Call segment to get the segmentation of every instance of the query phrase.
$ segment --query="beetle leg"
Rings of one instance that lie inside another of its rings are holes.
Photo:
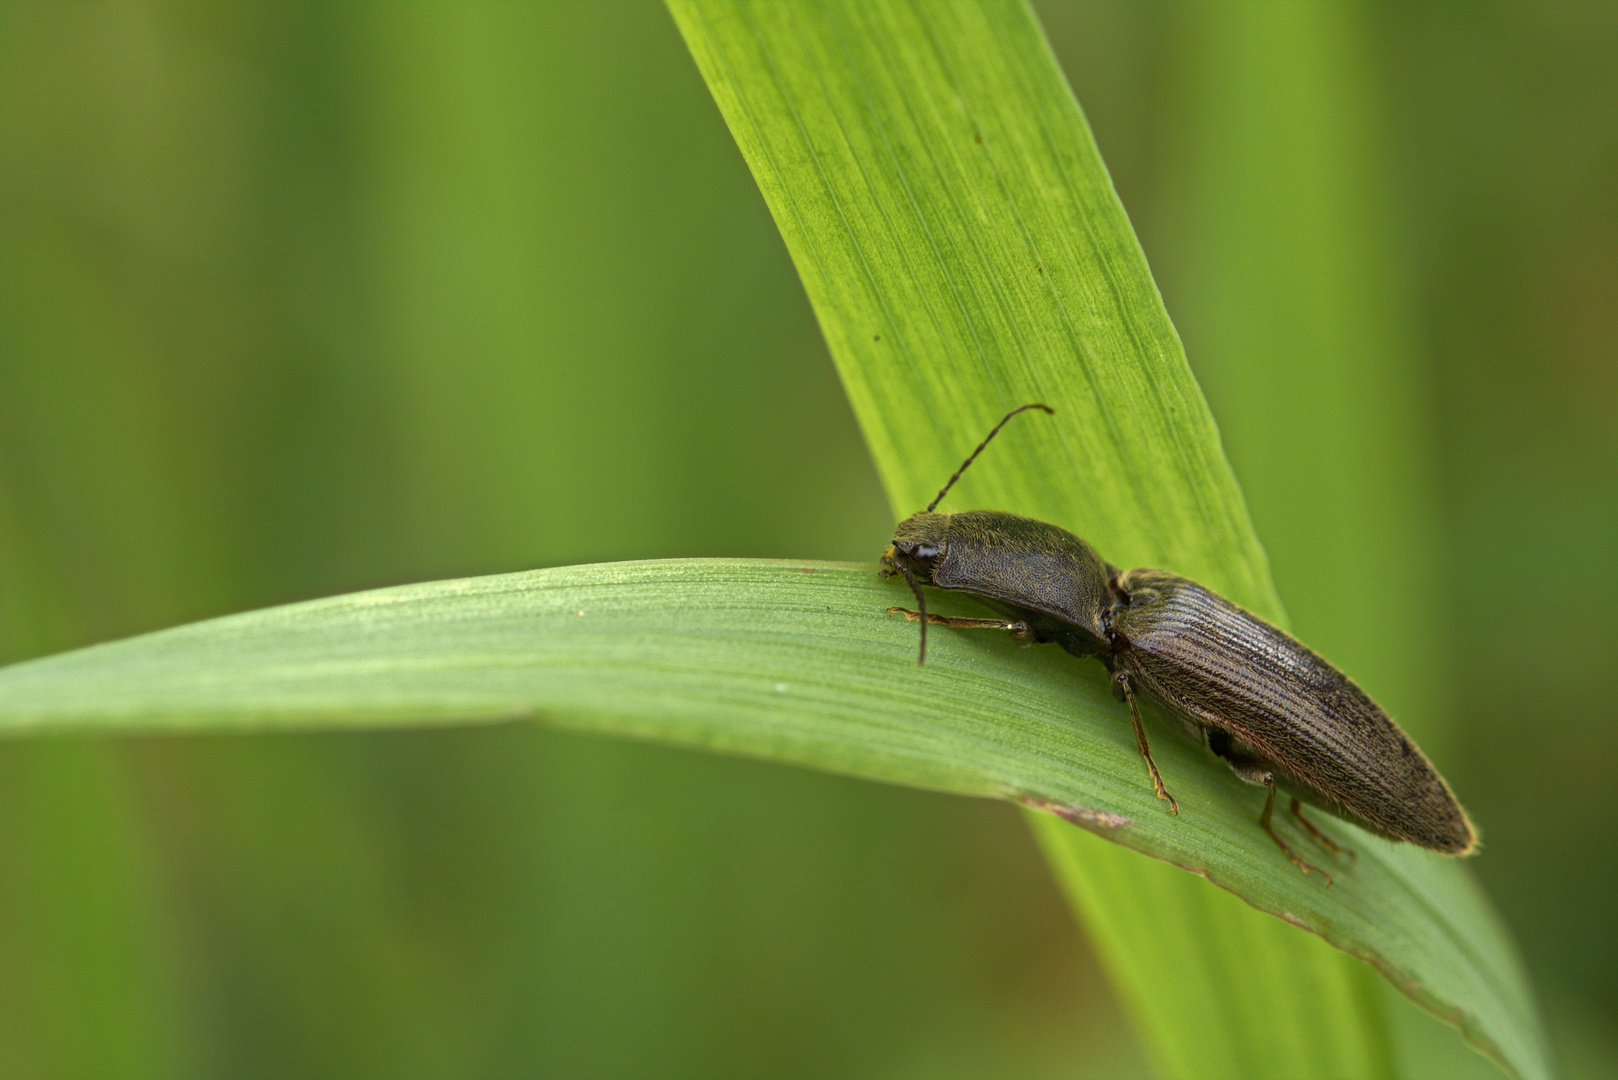
[[[928,623],[960,629],[973,628],[987,628],[1009,630],[1016,630],[1025,624],[996,619],[987,619],[952,617],[947,617],[932,613],[926,613]],[[895,606],[887,609],[889,614],[900,613],[905,615],[909,621],[915,621],[922,617],[920,613],[901,607]]]
[[[1026,623],[1019,621],[1014,622],[1005,620],[955,617],[947,617],[927,612],[926,616],[928,623],[946,626],[955,629],[966,629],[981,628],[1006,630],[1023,643],[1031,643],[1032,633]],[[909,621],[915,621],[921,618],[921,614],[902,607],[895,606],[888,609],[888,613],[903,613]]]
[[[1259,821],[1261,826],[1281,849],[1286,853],[1290,860],[1306,874],[1313,870],[1321,874],[1328,887],[1333,883],[1331,875],[1303,861],[1292,848],[1273,829],[1271,822],[1276,789],[1273,775],[1267,772],[1263,776],[1262,781],[1269,790],[1266,804]]]
[[[1159,771],[1152,757],[1140,714],[1127,673],[1119,671],[1113,674],[1114,685],[1128,704],[1139,751],[1146,763],[1158,798],[1169,801],[1171,812],[1178,815],[1177,801],[1167,791]]]
[[[1334,854],[1346,854],[1351,861],[1357,859],[1356,854],[1351,850],[1344,848],[1323,832],[1304,816],[1300,800],[1295,797],[1291,799],[1289,811],[1309,834],[1318,842]]]

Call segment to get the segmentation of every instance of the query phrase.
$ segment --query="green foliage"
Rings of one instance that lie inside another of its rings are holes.
[[[1036,30],[1015,7],[988,13],[957,7],[927,39],[894,8],[828,8],[785,30],[771,18],[807,18],[801,13],[741,9],[746,35],[734,35],[727,47],[745,53],[749,35],[769,65],[731,63],[732,95],[774,83],[786,110],[759,109],[753,135],[789,136],[795,127],[813,155],[783,153],[784,166],[761,169],[758,144],[750,155],[798,259],[894,499],[896,513],[918,507],[999,410],[1026,394],[1050,397],[1063,409],[1054,429],[1014,431],[951,498],[954,505],[999,505],[1056,519],[1095,540],[1114,561],[1164,564],[1191,572],[1273,617],[1278,615],[1261,561],[1194,389],[1185,376],[1177,345],[1091,148],[1066,98],[1050,91],[1052,72]],[[1180,871],[1097,842],[1045,814],[1038,827],[1119,981],[1151,1032],[1162,1064],[1181,1075],[1216,1070],[1373,1075],[1390,1067],[1375,1002],[1366,994],[1365,970],[1275,920],[1265,919]],[[429,720],[510,714],[538,707],[544,690],[511,690],[526,662],[580,633],[563,610],[550,637],[525,624],[526,637],[501,632],[495,624],[524,608],[519,599],[491,600],[483,593],[482,614],[452,628],[431,615],[396,644],[406,653],[368,653],[375,636],[339,629],[334,639],[314,632],[304,644],[325,649],[318,657],[295,649],[291,637],[261,639],[285,665],[273,691],[263,680],[275,670],[211,637],[221,624],[202,624],[168,635],[7,670],[4,701],[19,724],[90,724],[94,730],[150,729],[191,719],[219,730],[247,723],[298,726]],[[1262,883],[1281,892],[1318,885],[1290,871],[1265,881],[1279,859],[1251,826],[1255,797],[1198,756],[1168,745],[1162,751],[1211,819],[1197,823],[1161,821],[1161,809],[1143,793],[1138,762],[1121,736],[1116,707],[1101,694],[1094,672],[1074,671],[1064,658],[1023,655],[996,641],[939,643],[953,657],[920,674],[902,663],[914,629],[875,619],[888,594],[864,576],[868,569],[850,577],[840,616],[867,619],[871,646],[886,648],[904,669],[881,687],[907,687],[927,708],[942,709],[934,697],[941,686],[1020,695],[1046,682],[1046,730],[1077,740],[1062,759],[1065,771],[1096,785],[1093,801],[1071,805],[1130,808],[1136,822],[1199,840],[1171,856],[1206,855],[1199,843],[1224,834],[1220,858],[1252,859]],[[669,739],[691,741],[854,772],[966,791],[1008,790],[1001,784],[1017,773],[996,756],[1002,740],[1023,753],[1017,764],[1033,770],[1045,748],[1009,717],[977,716],[987,728],[952,726],[950,718],[922,712],[928,733],[937,728],[960,740],[952,750],[973,752],[960,760],[929,742],[923,752],[844,732],[845,745],[836,745],[816,718],[793,727],[773,682],[767,690],[742,680],[736,723],[775,709],[783,730],[751,733],[762,746],[743,746],[689,721],[709,713],[731,715],[710,700],[700,708],[679,697],[652,700],[632,715],[614,715],[611,702],[560,702],[552,719]],[[1353,905],[1357,890],[1385,870],[1415,891],[1430,890],[1428,901],[1456,912],[1459,942],[1440,933],[1425,942],[1426,953],[1469,954],[1495,973],[1465,989],[1496,1001],[1495,1014],[1474,1014],[1475,1034],[1533,1074],[1540,1056],[1522,984],[1489,916],[1480,910],[1464,874],[1450,867],[1430,881],[1432,859],[1405,850],[1383,851],[1368,839],[1359,843],[1369,853],[1325,901]],[[737,578],[715,577],[713,565],[665,588],[642,609],[626,608],[617,632],[636,649],[656,650],[630,622],[669,619],[668,601],[689,585],[694,602],[747,601],[728,625],[698,619],[707,634],[733,650],[772,645],[794,652],[810,671],[829,644],[791,643],[803,631],[797,620],[786,630],[771,600],[801,603],[803,583],[848,573],[831,568],[778,583],[758,566],[732,566]],[[483,377],[491,388],[504,389],[506,377],[498,366],[451,375],[421,348],[419,409],[434,425],[449,427],[448,410],[459,404],[484,423],[473,392],[457,403],[457,390]],[[189,576],[209,573],[155,537],[113,579],[143,582],[166,601]],[[425,257],[417,264],[435,268],[401,290],[404,295],[443,297],[445,309],[468,309],[467,325],[489,335],[468,349],[476,354],[502,348],[504,336],[432,274],[441,272],[452,286],[460,264]],[[471,503],[513,506],[508,485],[487,481],[466,485],[477,464],[448,457],[433,460],[430,483]],[[505,220],[528,205],[532,192],[500,191],[498,227],[481,208],[443,232],[483,228],[480,247],[494,244],[510,261],[522,255]],[[262,614],[263,625],[291,618],[301,634],[321,618],[365,620],[362,594],[309,608]],[[410,351],[442,312],[418,313],[413,305],[384,321],[397,339],[387,347]],[[501,431],[527,425],[539,401],[520,401],[498,393]],[[348,662],[372,666],[368,680],[306,678],[289,685],[287,672],[335,671]],[[548,427],[561,446],[590,438],[596,425],[560,416]],[[326,449],[288,435],[289,446],[322,461],[358,449],[346,436]],[[1032,86],[1036,119],[995,115],[995,109]],[[440,127],[457,132],[467,104],[428,94],[422,100],[441,104]],[[831,86],[836,124],[802,106],[816,97],[813,78]],[[620,472],[645,463],[634,452],[596,444],[598,454],[620,456],[597,464]],[[636,550],[628,520],[598,525],[620,552]],[[980,162],[962,138],[961,114],[989,122],[971,133],[986,134]],[[1398,971],[1433,959],[1410,940],[1393,947]],[[469,296],[513,313],[524,306],[522,296],[471,290]],[[464,37],[471,53],[481,56],[500,36],[483,39],[450,19],[449,37]],[[377,575],[386,533],[370,529],[372,552],[350,557]],[[894,93],[909,83],[948,85],[935,99],[900,99]],[[202,657],[242,676],[230,686],[203,678]],[[663,644],[677,655],[674,681],[699,665],[683,653],[677,635]],[[884,724],[904,709],[890,702],[855,725]],[[595,681],[581,677],[554,685],[586,697]],[[1071,146],[1083,151],[1053,167],[1041,154]],[[590,668],[590,659],[578,652],[551,673]],[[505,566],[528,549],[513,541],[510,550],[488,559]],[[500,585],[487,579],[465,585],[460,600]],[[434,246],[443,237],[415,236],[421,254],[440,254]],[[122,415],[117,388],[108,391],[107,415]],[[509,661],[474,678],[466,675],[502,655]],[[714,686],[744,670],[708,671]],[[852,672],[827,673],[828,686],[842,687]],[[954,663],[970,668],[962,683],[949,683]],[[1419,995],[1436,993],[1429,982],[1402,987]],[[442,666],[453,656],[474,664],[470,670]],[[131,664],[115,684],[111,679],[114,661]],[[139,712],[142,685],[157,708]],[[150,579],[152,566],[169,564],[168,578]],[[1017,243],[1026,238],[1029,264],[1016,259]],[[745,147],[748,133],[732,112],[731,121]],[[845,70],[858,76],[854,85],[836,85]],[[324,688],[332,695],[321,701],[301,696]],[[1187,1014],[1196,1016],[1202,1028],[1191,1038]],[[240,606],[240,597],[227,604],[211,598],[203,607]],[[153,651],[169,650],[166,665],[152,662]],[[451,533],[456,519],[446,516],[436,528]],[[1175,973],[1171,991],[1161,988],[1164,971]],[[576,583],[558,588],[552,599],[567,598]],[[401,127],[380,137],[405,143]],[[597,272],[616,273],[619,267],[604,259]],[[604,550],[599,536],[582,545],[593,551]],[[89,445],[95,425],[86,421],[82,439]],[[1337,943],[1366,948],[1350,934]],[[1425,978],[1444,978],[1446,972],[1423,969]],[[736,27],[708,27],[715,38]],[[1389,932],[1406,933],[1411,928],[1396,921]],[[291,564],[297,558],[277,551],[273,557]],[[179,708],[188,693],[195,712]],[[456,449],[447,435],[437,450]],[[993,54],[1010,41],[1009,57]],[[818,177],[825,187],[804,193]],[[438,594],[447,611],[454,597]],[[1200,948],[1192,963],[1185,949]]]

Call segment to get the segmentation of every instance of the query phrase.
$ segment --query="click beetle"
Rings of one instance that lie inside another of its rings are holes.
[[[1291,794],[1290,812],[1310,835],[1333,853],[1344,851],[1303,815],[1302,800],[1384,836],[1450,855],[1468,855],[1476,846],[1476,832],[1445,781],[1405,732],[1351,680],[1296,639],[1190,579],[1158,569],[1118,570],[1088,542],[1053,524],[997,511],[933,512],[950,488],[1011,418],[1029,409],[1054,410],[1037,402],[1012,410],[993,428],[924,510],[900,523],[882,560],[881,576],[903,576],[920,609],[889,608],[921,623],[920,663],[925,662],[927,625],[1008,631],[1019,644],[1055,643],[1075,657],[1096,657],[1110,670],[1113,693],[1129,707],[1136,742],[1158,796],[1179,812],[1152,757],[1136,695],[1148,695],[1245,781],[1269,789],[1258,824],[1305,874],[1313,870],[1274,829],[1271,818],[1278,786]],[[1001,618],[952,618],[927,613],[923,585],[970,594]]]

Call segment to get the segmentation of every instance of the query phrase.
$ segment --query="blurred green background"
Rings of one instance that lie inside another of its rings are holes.
[[[874,559],[892,521],[781,241],[668,16],[659,5],[7,4],[0,13],[0,663],[244,608],[403,581],[621,558],[704,555]],[[1009,809],[786,769],[510,726],[441,733],[0,743],[0,1076],[1129,1076],[1145,1065],[1019,818]],[[1618,740],[1618,9],[1608,4],[1224,5],[1047,3],[1040,6],[1223,429],[1298,633],[1357,676],[1423,739],[1486,832],[1476,870],[1517,930],[1570,1076],[1618,1075],[1618,851],[1604,836]]]

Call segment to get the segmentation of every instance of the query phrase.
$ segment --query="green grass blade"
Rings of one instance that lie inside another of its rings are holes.
[[[1347,963],[1324,942],[1301,933],[1279,920],[1259,917],[1237,898],[1162,863],[1141,859],[1123,848],[1086,837],[1075,842],[1071,831],[1049,817],[1031,819],[1054,868],[1118,978],[1118,988],[1146,1027],[1145,1033],[1169,1075],[1195,1077],[1302,1076],[1328,1073],[1339,1076],[1376,1076],[1396,1072],[1373,983],[1362,964]],[[1142,941],[1151,943],[1145,955],[1126,952]],[[1185,1032],[1215,1032],[1216,1038],[1187,1038]],[[1120,898],[1149,897],[1149,904],[1120,902]],[[1240,971],[1239,985],[1232,985],[1231,971]]]
[[[1278,622],[1282,611],[1207,410],[1092,140],[1030,13],[1021,4],[724,4],[671,0],[670,6],[787,240],[898,515],[920,508],[978,437],[1009,407],[1034,399],[1057,406],[1057,420],[1024,422],[952,492],[950,506],[1006,508],[1068,525],[1122,565],[1163,565],[1190,575]],[[1149,909],[1148,920],[1088,920],[1121,986],[1154,986],[1179,963],[1175,945],[1215,922],[1265,944],[1266,967],[1299,988],[1250,1023],[1233,1016],[1252,996],[1250,960],[1237,950],[1207,962],[1190,1007],[1167,1000],[1183,988],[1129,994],[1164,1066],[1181,1075],[1206,1074],[1210,1059],[1254,1075],[1380,1075],[1391,1069],[1384,1024],[1363,972],[1300,937],[1279,936],[1249,913],[1214,912],[1224,898],[1197,899],[1156,869],[1156,884],[1110,901]],[[1210,849],[1177,854],[1153,852],[1209,875],[1261,908],[1308,926],[1348,951],[1372,959],[1412,998],[1461,1025],[1476,1045],[1525,1075],[1543,1075],[1546,1063],[1525,980],[1511,948],[1463,868],[1409,852],[1388,853],[1421,888],[1459,904],[1452,940],[1378,954],[1299,913],[1297,882],[1261,874],[1238,884]],[[1119,864],[1075,836],[1042,830],[1048,850],[1082,910]],[[1491,978],[1438,983],[1414,971],[1464,943]],[[1301,992],[1311,984],[1342,989],[1324,1001]],[[1206,760],[1186,768],[1218,771]]]
[[[1170,818],[1153,795],[1100,668],[1017,647],[1000,636],[937,635],[925,669],[914,664],[915,627],[885,611],[907,594],[868,565],[707,560],[605,564],[397,587],[230,616],[0,668],[0,734],[325,730],[531,718],[556,726],[650,739],[963,794],[1009,798],[1061,817],[1059,839],[1079,833],[1066,822],[1208,875],[1249,901],[1374,961],[1428,1006],[1466,1014],[1480,1038],[1506,1044],[1524,992],[1505,938],[1469,879],[1456,865],[1358,834],[1361,859],[1330,889],[1295,872],[1254,829],[1258,795],[1188,745],[1164,739],[1157,756],[1188,812]],[[1264,971],[1289,971],[1287,986],[1331,985],[1337,997],[1309,1008],[1323,1028],[1291,1024],[1267,1007],[1254,1020],[1286,1034],[1227,1045],[1210,1029],[1195,1060],[1288,1062],[1284,1040],[1310,1040],[1299,1060],[1348,1060],[1323,1054],[1339,1040],[1372,1040],[1359,1056],[1376,1058],[1376,1032],[1337,1023],[1323,1007],[1355,998],[1329,964],[1302,969],[1287,954],[1296,946],[1339,960],[1302,934],[1269,936],[1280,925],[1218,895],[1188,901],[1197,909],[1184,932],[1131,882],[1128,907],[1146,910],[1157,937],[1222,928],[1210,945],[1233,955],[1202,958],[1214,974],[1247,964],[1241,1000],[1285,1004],[1293,994],[1252,984],[1252,930],[1231,931],[1243,918],[1262,918]],[[1169,978],[1173,1010],[1149,1013],[1148,1023],[1172,1022],[1174,1012],[1206,1006],[1215,1017],[1230,1010]],[[1106,847],[1082,879],[1099,889],[1112,887],[1094,869],[1112,856]],[[1172,1066],[1192,1043],[1176,1035],[1164,1060]],[[1084,849],[1057,839],[1058,862]],[[969,611],[966,602],[940,596],[943,611]],[[1176,872],[1128,854],[1129,866]],[[1154,976],[1188,967],[1183,954]],[[1102,941],[1130,941],[1128,927]]]
[[[1170,564],[1271,619],[1281,615],[1265,561],[1201,394],[1092,139],[1030,13],[1021,5],[676,3],[671,8],[775,216],[807,289],[897,514],[918,511],[994,422],[1014,405],[1040,399],[1059,410],[1056,426],[1037,416],[1018,422],[952,492],[946,509],[995,506],[1073,524],[1114,561]]]

